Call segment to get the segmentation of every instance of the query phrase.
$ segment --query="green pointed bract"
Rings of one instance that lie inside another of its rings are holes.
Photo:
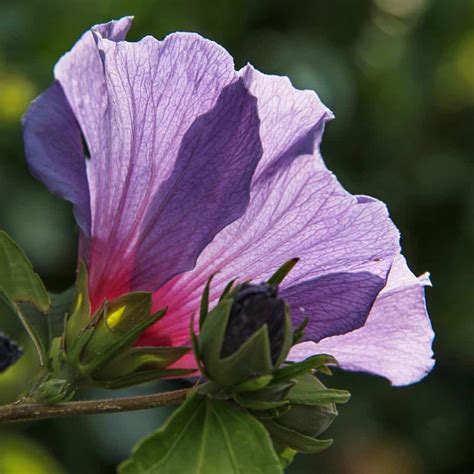
[[[256,411],[265,411],[280,408],[291,403],[287,400],[273,401],[257,400],[250,397],[246,397],[240,394],[235,394],[234,399],[239,405],[245,408]]]
[[[332,402],[323,401],[317,402],[317,398],[324,400],[324,397],[316,396],[329,390],[313,375],[307,374],[298,378],[297,382],[287,395],[287,399],[291,404],[290,409],[284,414],[274,420],[278,424],[297,431],[305,435],[314,437],[318,436],[326,430],[332,423],[338,414],[335,404]],[[304,403],[303,398],[310,399],[311,403]]]
[[[119,474],[149,474],[153,473],[170,474],[214,474],[237,473],[282,474],[283,472],[279,459],[273,448],[269,435],[261,423],[231,402],[212,399],[195,393],[182,405],[177,409],[162,428],[141,442],[134,450],[130,459],[119,468]]]
[[[314,369],[318,369],[328,364],[333,364],[337,365],[337,360],[333,357],[325,354],[321,354],[308,357],[308,358],[303,361],[296,363],[292,363],[280,368],[275,371],[274,376],[274,380],[277,381],[284,380],[301,375],[310,371]]]
[[[281,284],[284,279],[291,271],[298,262],[300,258],[293,258],[284,264],[268,279],[268,283],[272,285],[277,285]]]
[[[209,297],[210,287],[214,274],[208,279],[201,300],[200,309],[199,328],[201,329],[203,325],[209,309]]]
[[[219,302],[221,302],[224,298],[228,296],[232,290],[232,288],[237,279],[234,279],[229,282],[228,283],[224,289],[222,294],[220,297]]]
[[[141,373],[145,371],[158,370],[162,370],[169,366],[178,360],[191,349],[187,347],[133,347],[124,351],[103,367],[101,368],[99,376],[95,378],[113,379],[123,377],[132,374]]]
[[[286,382],[272,383],[263,388],[259,390],[253,391],[239,392],[240,395],[255,400],[275,401],[279,401],[284,400],[292,387],[294,386],[295,382],[294,380],[290,380]]]
[[[263,425],[266,427],[271,436],[277,443],[301,453],[308,454],[315,454],[327,448],[332,445],[333,441],[332,439],[324,440],[320,440],[300,433],[296,431],[277,424],[274,420],[268,419],[270,420],[262,420]]]
[[[269,375],[265,375],[252,379],[248,380],[236,386],[235,389],[237,392],[258,391],[262,390],[264,388],[272,381],[273,377],[270,373]]]
[[[179,378],[188,377],[195,373],[195,369],[174,369],[165,368],[161,369],[150,369],[139,371],[119,377],[101,380],[96,378],[91,381],[90,385],[93,385],[108,389],[114,389],[112,390],[120,389],[157,380],[163,378],[171,378],[169,377]]]
[[[284,396],[284,400],[288,402],[283,411],[278,407],[272,410],[260,411],[253,410],[252,413],[260,419],[269,432],[278,452],[288,449],[303,453],[316,453],[329,446],[333,440],[320,440],[316,438],[327,430],[337,416],[336,403],[345,403],[350,396],[348,392],[344,391],[327,389],[315,376],[308,372],[294,378],[291,386]],[[269,390],[272,385],[264,389]]]
[[[71,349],[74,343],[77,339],[79,335],[91,321],[91,312],[88,287],[88,281],[87,268],[84,262],[82,260],[80,263],[75,286],[75,296],[73,306],[67,324],[65,336],[65,344],[67,350]]]
[[[300,325],[294,330],[292,346],[298,343],[303,338],[305,329],[309,321],[309,317],[306,317]]]

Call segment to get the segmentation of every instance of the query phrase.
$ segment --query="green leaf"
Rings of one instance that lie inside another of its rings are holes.
[[[298,452],[297,451],[290,448],[284,448],[278,453],[282,467],[285,468],[290,465],[293,461],[295,456]]]
[[[19,246],[10,238],[6,232],[0,230],[0,290],[9,298],[16,303],[28,302],[36,306],[41,312],[46,313],[49,309],[51,303],[48,294],[40,277],[33,271],[31,263]]]
[[[51,303],[50,299],[42,281],[38,275],[33,271],[31,263],[18,245],[10,238],[6,232],[0,230],[0,297],[2,301],[2,305],[6,305],[18,316],[28,334],[32,340],[39,358],[41,366],[46,364],[46,351],[45,342],[42,335],[37,326],[34,325],[22,311],[17,303],[29,303],[33,305],[44,314],[49,310]]]
[[[262,422],[273,438],[280,444],[295,450],[301,453],[310,454],[318,453],[332,445],[333,441],[332,439],[325,440],[321,440],[304,435],[293,430],[282,426],[272,420],[263,420]]]
[[[230,402],[210,399],[194,393],[182,406],[175,411],[164,427],[140,443],[135,449],[130,460],[126,461],[119,469],[119,474],[278,474],[283,472],[279,459],[273,448],[271,440],[263,425]]]
[[[308,358],[303,361],[296,363],[292,363],[275,371],[274,376],[274,381],[276,382],[286,380],[303,374],[313,369],[316,369],[327,364],[337,364],[337,360],[333,357],[329,355],[321,354],[308,357]]]
[[[49,313],[46,315],[42,313],[33,305],[26,303],[19,305],[22,313],[37,336],[43,352],[47,355],[51,355],[52,344],[54,339],[62,336],[64,331],[64,325],[70,310],[72,300],[74,296],[74,286],[59,294],[50,294],[51,306]]]
[[[293,258],[284,264],[269,278],[268,283],[268,284],[273,285],[279,285],[290,272],[293,268],[298,262],[300,258]]]

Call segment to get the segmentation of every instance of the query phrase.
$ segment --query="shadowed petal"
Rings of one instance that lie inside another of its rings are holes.
[[[248,204],[250,182],[261,153],[258,117],[256,107],[256,100],[239,80],[226,87],[222,92],[212,110],[196,119],[183,138],[172,175],[160,187],[145,216],[140,233],[142,237],[135,259],[135,273],[132,287],[154,290],[172,276],[189,267],[189,262],[195,262],[198,252],[210,242],[218,230],[241,216]]]
[[[304,339],[316,342],[326,337],[346,333],[363,326],[377,296],[385,284],[385,280],[369,272],[356,272],[354,273],[333,273],[286,288],[281,293],[281,297],[285,299],[290,307],[293,322],[295,326],[300,325],[306,318],[310,318],[305,330]]]
[[[300,261],[283,283],[282,288],[288,288],[335,273],[356,274],[346,277],[346,314],[339,305],[336,314],[324,315],[325,335],[346,332],[361,327],[379,289],[384,286],[393,257],[399,252],[398,231],[390,220],[384,204],[372,198],[361,198],[348,194],[324,165],[318,150],[325,122],[331,115],[313,92],[295,90],[287,79],[263,75],[249,68],[242,74],[251,92],[257,97],[264,154],[252,182],[250,203],[244,215],[221,231],[202,253],[194,270],[176,277],[154,294],[155,307],[168,306],[169,311],[166,317],[147,333],[142,342],[152,343],[154,337],[161,341],[167,338],[184,342],[189,338],[189,316],[197,310],[202,290],[210,274],[218,272],[213,281],[211,300],[216,298],[229,280],[238,277],[242,280],[251,279],[257,282],[267,278],[280,266],[291,257],[300,257]],[[366,286],[359,287],[358,276],[363,272]],[[317,328],[319,314],[310,314]],[[350,311],[350,298],[358,309]],[[367,274],[371,274],[370,292]],[[308,302],[311,297],[307,292],[305,298]],[[315,290],[314,301],[319,296]],[[315,333],[316,340],[322,336]]]
[[[32,174],[46,185],[51,192],[73,203],[75,216],[78,224],[83,232],[88,235],[90,231],[90,213],[89,190],[86,173],[86,160],[81,135],[81,130],[59,83],[55,82],[40,96],[32,103],[28,111],[23,118],[23,128],[26,158]]]
[[[365,324],[362,328],[346,334],[324,339],[318,343],[307,342],[296,345],[290,354],[291,360],[301,360],[310,355],[320,353],[326,353],[334,355],[343,369],[368,372],[386,377],[395,385],[407,385],[418,381],[428,373],[434,365],[432,346],[434,335],[426,310],[423,287],[430,284],[428,276],[417,278],[409,270],[403,257],[399,256],[395,260],[389,275],[386,287],[382,290],[373,307]]]

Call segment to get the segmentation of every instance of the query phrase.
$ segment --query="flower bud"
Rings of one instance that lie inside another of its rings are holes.
[[[331,445],[332,440],[321,440],[317,439],[332,423],[338,414],[335,403],[345,403],[350,397],[349,392],[327,389],[313,374],[307,373],[293,379],[294,384],[284,399],[289,403],[288,408],[271,419],[265,418],[261,420],[268,430],[274,442],[280,449],[289,448],[301,452],[312,453],[317,452]]]
[[[226,387],[236,386],[250,380],[273,373],[275,369],[285,361],[293,339],[293,332],[288,308],[284,300],[277,296],[277,286],[264,283],[258,285],[246,283],[224,293],[218,305],[204,317],[199,338],[198,351],[205,375],[219,385]]]
[[[259,285],[247,284],[242,286],[235,296],[233,301],[221,352],[221,356],[225,358],[233,354],[256,332],[267,323],[272,363],[276,363],[283,347],[285,333],[285,301],[277,296],[277,287],[264,283]]]
[[[0,373],[4,371],[13,364],[20,358],[23,353],[21,349],[17,345],[17,344],[10,340],[7,336],[0,332]]]

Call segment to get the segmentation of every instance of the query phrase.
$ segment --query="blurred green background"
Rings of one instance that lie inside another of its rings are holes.
[[[474,5],[473,0],[293,0],[200,0],[178,1],[144,0],[73,0],[1,0],[0,9],[0,225],[22,245],[51,290],[63,290],[73,282],[77,236],[70,206],[51,195],[30,176],[24,162],[19,120],[31,100],[51,82],[54,63],[89,26],[131,13],[137,17],[129,39],[149,34],[159,37],[176,30],[196,31],[223,44],[235,58],[238,68],[248,61],[264,72],[288,75],[297,87],[315,89],[337,117],[327,128],[322,150],[327,163],[350,192],[373,195],[385,201],[402,233],[404,251],[415,274],[430,270],[435,288],[427,290],[428,305],[437,336],[435,346],[437,364],[432,374],[417,386],[392,389],[386,381],[365,375],[338,373],[329,382],[332,386],[351,389],[353,397],[329,432],[337,440],[331,449],[317,456],[299,456],[289,473],[379,474],[472,473],[474,469],[474,289]],[[105,474],[114,472],[115,465],[126,457],[133,443],[161,423],[167,411],[152,411],[0,426],[0,474]],[[34,355],[29,351],[22,361],[0,377],[0,404],[12,400],[35,370]],[[0,327],[26,344],[18,322],[0,318]],[[155,390],[150,386],[130,391],[137,393]],[[84,396],[104,396],[97,391]]]

